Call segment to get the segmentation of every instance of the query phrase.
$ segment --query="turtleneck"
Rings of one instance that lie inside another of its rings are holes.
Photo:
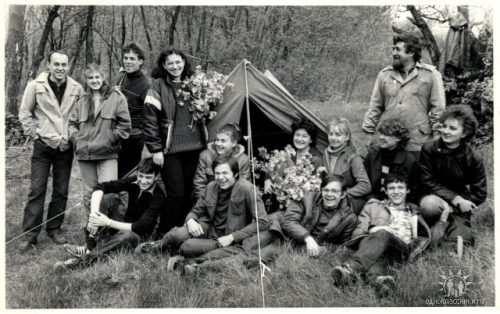
[[[340,155],[340,154],[348,144],[348,142],[345,142],[343,145],[336,148],[333,148],[329,145],[327,149],[329,154],[337,156]]]

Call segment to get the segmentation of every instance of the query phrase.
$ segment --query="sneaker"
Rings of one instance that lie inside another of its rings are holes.
[[[59,272],[60,273],[68,270],[72,270],[77,268],[83,265],[83,263],[82,259],[78,258],[74,258],[64,261],[59,261],[54,264],[53,268],[55,272]]]
[[[389,295],[395,290],[396,286],[396,282],[393,276],[387,275],[380,275],[382,276],[377,276],[374,282],[374,286],[377,297],[381,298]]]
[[[81,257],[86,254],[90,252],[89,251],[86,246],[80,246],[72,244],[64,244],[63,246],[65,250],[71,254],[76,257]]]
[[[332,272],[332,277],[334,281],[334,285],[341,287],[345,286],[355,281],[356,277],[355,273],[354,272],[348,264],[346,264],[342,266],[335,266]]]
[[[56,244],[64,244],[68,242],[66,238],[60,230],[54,232],[48,233],[48,237]]]
[[[167,265],[167,270],[173,272],[175,271],[176,272],[182,273],[186,264],[186,262],[185,258],[179,255],[177,255],[170,258],[169,259]]]
[[[198,269],[197,265],[191,264],[188,264],[184,265],[184,270],[183,275],[188,276],[194,276],[196,273]]]
[[[160,254],[163,252],[161,251],[166,249],[162,247],[162,242],[160,239],[159,241],[147,242],[140,243],[135,249],[134,252],[136,254],[145,253],[149,253],[149,254],[153,253]]]

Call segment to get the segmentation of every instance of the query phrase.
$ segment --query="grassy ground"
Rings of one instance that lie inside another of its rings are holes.
[[[16,249],[19,241],[15,240],[6,244],[6,303],[8,308],[107,308],[222,307],[262,307],[261,288],[258,270],[247,270],[239,258],[225,261],[194,277],[185,278],[166,270],[168,256],[137,256],[124,252],[117,252],[108,259],[84,270],[58,274],[53,274],[52,267],[55,262],[71,257],[59,246],[54,246],[42,231],[36,251],[20,254]],[[471,275],[465,299],[477,299],[480,305],[494,306],[493,158],[492,146],[481,148],[489,178],[489,201],[485,202],[473,218],[474,227],[477,231],[477,245],[472,248],[467,248],[461,261],[448,254],[450,250],[446,248],[436,251],[429,251],[414,263],[395,268],[398,280],[396,294],[384,299],[377,299],[373,287],[357,284],[342,290],[333,286],[330,274],[332,267],[346,259],[352,253],[346,249],[331,250],[318,258],[309,258],[302,252],[294,250],[287,244],[280,248],[280,255],[264,278],[265,304],[269,307],[328,307],[361,306],[428,306],[428,301],[443,297],[440,275],[446,275],[450,268],[455,274],[458,270],[447,266],[461,266],[463,274]],[[22,214],[29,188],[30,154],[30,149],[17,158],[6,158],[6,242],[14,239],[21,231]],[[69,209],[63,226],[72,242],[83,243],[82,225],[85,218],[83,209],[80,205],[80,184],[78,168],[75,164],[70,185]],[[305,103],[317,114],[326,120],[335,115],[343,115],[351,120],[354,134],[360,142],[366,143],[367,139],[361,136],[360,123],[367,106],[359,104]],[[15,151],[7,151],[7,156],[15,154]]]

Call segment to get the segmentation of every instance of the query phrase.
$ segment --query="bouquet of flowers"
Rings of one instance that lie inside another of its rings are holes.
[[[260,170],[264,173],[271,179],[276,197],[280,204],[280,209],[289,204],[290,200],[298,201],[302,199],[306,192],[316,192],[320,190],[321,180],[314,172],[314,167],[311,162],[312,155],[308,153],[295,162],[294,158],[296,154],[295,150],[289,144],[282,151],[274,150],[269,154],[265,148],[259,147],[259,156],[263,159],[260,161],[255,158],[252,161],[256,170]]]
[[[190,105],[188,108],[192,117],[192,121],[189,127],[193,128],[200,121],[204,123],[208,120],[212,119],[216,116],[216,112],[213,110],[216,105],[222,103],[223,99],[223,91],[228,86],[232,88],[233,84],[227,82],[228,77],[215,71],[208,71],[208,73],[203,72],[200,65],[196,66],[194,74],[184,80],[181,89],[177,91],[177,96],[181,98],[182,100],[178,102],[180,106],[184,106],[186,103]]]

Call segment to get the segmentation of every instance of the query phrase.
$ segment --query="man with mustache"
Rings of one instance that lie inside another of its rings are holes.
[[[407,34],[394,36],[393,40],[394,46],[392,47],[393,65],[385,68],[378,74],[372,94],[368,110],[365,115],[362,128],[365,133],[373,134],[381,118],[388,117],[397,117],[402,120],[409,131],[410,139],[406,149],[414,154],[417,161],[422,145],[428,141],[439,127],[438,120],[445,107],[445,96],[443,83],[441,75],[433,66],[420,62],[422,50],[421,43],[415,35]]]

